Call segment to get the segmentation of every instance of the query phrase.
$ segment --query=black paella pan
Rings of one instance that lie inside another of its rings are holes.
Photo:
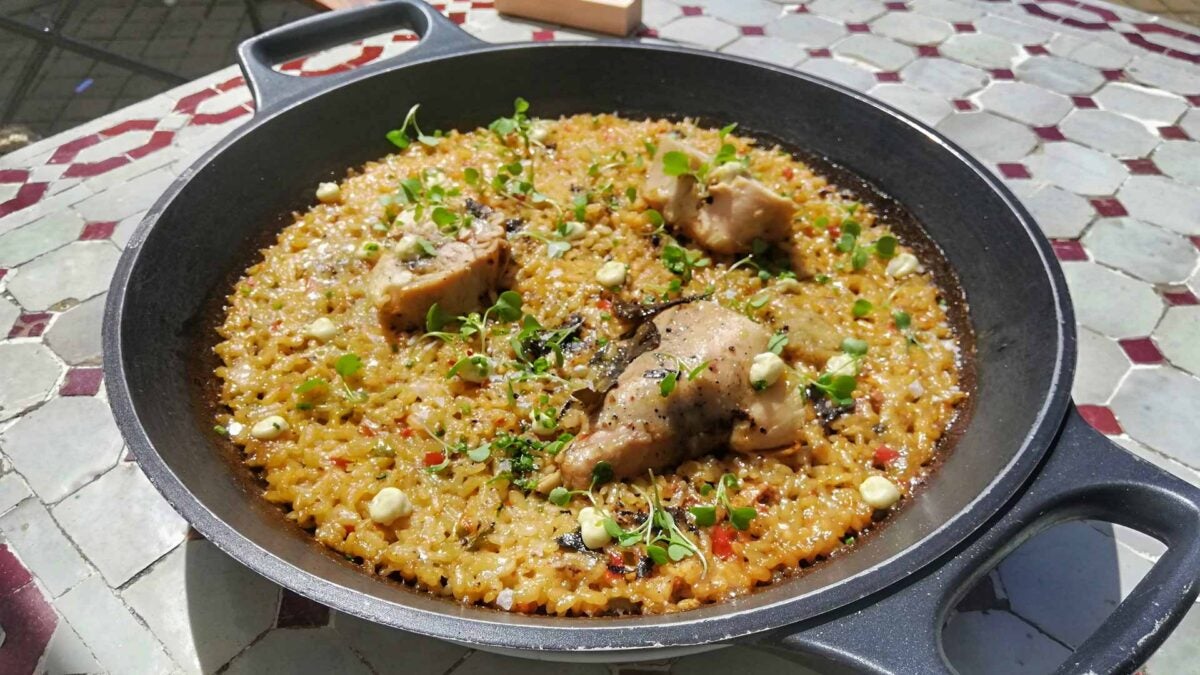
[[[741,640],[825,669],[888,673],[951,672],[938,641],[945,614],[982,573],[1019,543],[1046,527],[1068,519],[1097,518],[1129,526],[1163,541],[1169,549],[1131,594],[1061,668],[1060,672],[1130,673],[1158,647],[1194,601],[1200,569],[1200,491],[1113,445],[1083,422],[1069,400],[1075,357],[1074,320],[1062,273],[1032,219],[996,178],[960,149],[907,116],[850,90],[783,68],[681,48],[612,42],[490,45],[477,41],[418,0],[399,0],[292,23],[243,43],[240,60],[259,107],[256,116],[188,169],[153,207],[125,250],[108,298],[104,337],[106,382],[120,428],[150,479],[181,514],[218,547],[273,581],[334,608],[390,626],[497,651],[549,659],[613,661],[671,657]],[[517,94],[534,102],[539,116],[616,110],[630,116],[689,116],[724,121],[815,153],[867,179],[909,209],[953,268],[967,299],[976,345],[973,411],[948,457],[915,502],[849,553],[749,596],[672,615],[596,618],[530,616],[458,604],[372,577],[322,548],[266,501],[230,448],[216,445],[202,410],[194,363],[203,309],[247,263],[256,243],[310,203],[312,186],[387,152],[381,139],[415,101],[429,127],[473,129],[509,107]],[[323,78],[296,78],[275,73],[269,64],[400,26],[420,33],[422,42],[403,56]]]

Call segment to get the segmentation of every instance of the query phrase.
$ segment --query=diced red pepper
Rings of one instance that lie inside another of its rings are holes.
[[[606,298],[601,298],[597,303],[597,307],[602,310],[606,311],[611,310],[612,304],[610,300]]]
[[[370,438],[376,436],[376,432],[374,428],[364,423],[359,426],[359,431],[362,435]]]
[[[881,445],[875,450],[874,457],[874,464],[881,466],[885,466],[899,457],[900,453],[886,445]]]
[[[339,468],[344,470],[348,465],[348,460],[339,457],[335,457],[330,459],[331,463]]]
[[[409,438],[413,436],[413,429],[410,427],[404,427],[400,433],[403,438]]]
[[[835,225],[828,228],[828,231],[831,239],[836,240],[840,239],[841,235],[841,231],[840,226]]]
[[[624,561],[623,557],[619,552],[615,551],[610,551],[608,555],[609,559],[609,565],[613,567],[624,567]]]
[[[817,233],[814,227],[809,226],[804,229],[804,235],[811,237],[816,236]]]
[[[789,166],[784,168],[783,175],[786,180],[792,180],[794,177],[794,169]]]
[[[434,452],[429,452],[424,455],[424,465],[427,467],[437,466],[443,463],[445,459],[444,453],[437,451]]]
[[[736,537],[736,531],[729,525],[721,524],[712,528],[711,535],[711,548],[714,555],[725,560],[735,554],[731,544]]]

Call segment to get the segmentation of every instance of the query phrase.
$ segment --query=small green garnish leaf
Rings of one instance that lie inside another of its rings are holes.
[[[433,303],[430,307],[426,315],[426,328],[427,332],[436,332],[441,331],[450,318],[443,312],[438,303]]]
[[[895,236],[889,235],[885,235],[875,242],[874,249],[877,255],[883,259],[890,259],[895,255],[898,242]]]
[[[602,522],[605,531],[612,537],[619,539],[626,534],[613,518],[605,518]]]
[[[478,186],[481,179],[481,173],[476,169],[468,166],[463,173],[464,181],[469,185],[474,186]]]
[[[686,546],[680,543],[673,542],[669,544],[667,551],[670,560],[677,562],[693,554],[691,550]]]
[[[346,378],[352,376],[360,370],[363,364],[360,358],[355,353],[347,353],[339,357],[335,363],[335,370],[341,377]]]
[[[749,306],[755,309],[761,309],[770,300],[770,294],[764,291],[752,297],[748,302]]]
[[[646,209],[645,214],[652,225],[658,228],[664,227],[665,221],[661,213],[654,209]]]
[[[783,332],[776,332],[770,339],[767,346],[769,352],[780,355],[788,343],[789,339],[787,333]]]
[[[697,506],[689,509],[695,519],[696,525],[701,527],[712,526],[716,521],[716,509],[712,506]]]
[[[293,390],[297,394],[304,394],[320,387],[328,387],[329,383],[323,378],[316,377],[308,379]]]
[[[553,489],[548,496],[548,501],[558,506],[565,506],[569,503],[572,492],[560,486]]]
[[[729,515],[731,524],[738,530],[745,530],[749,527],[750,521],[754,519],[757,515],[755,507],[736,507],[731,509]]]
[[[486,442],[481,445],[468,451],[467,454],[472,461],[480,462],[486,461],[490,456],[491,452],[491,442]]]
[[[872,303],[864,299],[857,299],[852,306],[852,313],[855,318],[862,318],[872,311],[873,307]]]
[[[862,247],[855,247],[851,256],[851,265],[853,270],[860,270],[865,267],[869,259],[869,254],[867,249]]]
[[[660,382],[660,393],[663,398],[667,397],[672,393],[676,386],[679,374],[678,371],[672,370],[667,373]]]
[[[654,544],[650,544],[645,547],[647,554],[656,565],[663,565],[668,563],[669,561],[668,551],[661,546]]]
[[[709,368],[710,364],[710,360],[705,360],[687,372],[687,377],[688,381],[694,380]]]
[[[674,177],[692,173],[690,158],[685,153],[678,151],[671,151],[663,154],[663,174]]]
[[[842,232],[851,235],[855,238],[861,235],[861,225],[856,221],[847,219],[842,222],[841,227]]]
[[[904,311],[897,311],[892,314],[892,317],[896,327],[901,330],[907,330],[911,325],[911,315]]]
[[[864,340],[848,337],[842,341],[841,346],[842,351],[850,355],[859,356],[867,353],[868,349],[868,343]]]
[[[229,436],[229,431],[225,426],[219,425],[214,425],[213,431],[219,435],[224,436]]]
[[[501,293],[496,302],[491,309],[500,320],[507,322],[515,321],[521,318],[522,314],[522,297],[517,292],[509,290]]]
[[[433,209],[430,217],[439,228],[444,231],[448,229],[456,227],[462,218],[445,207],[439,207]]]
[[[596,463],[592,470],[592,478],[593,484],[597,486],[605,484],[613,480],[614,475],[614,471],[611,465],[606,461],[601,461]]]

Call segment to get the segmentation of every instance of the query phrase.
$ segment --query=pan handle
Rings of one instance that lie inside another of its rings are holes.
[[[1064,521],[1095,518],[1130,527],[1162,541],[1169,549],[1101,626],[1057,669],[1056,673],[1130,673],[1146,661],[1189,610],[1200,588],[1200,489],[1123,450],[1092,429],[1072,406],[1048,460],[1022,494],[975,536],[881,599],[867,598],[810,627],[792,627],[764,639],[759,646],[822,669],[888,675],[902,673],[954,673],[939,641],[945,618],[963,594],[1009,552],[1039,532]]]
[[[284,25],[245,41],[238,47],[238,59],[259,111],[274,108],[312,93],[325,90],[395,63],[462,52],[485,44],[464,31],[439,12],[421,0],[388,0],[358,8],[325,13]],[[272,69],[275,64],[361,38],[399,28],[408,28],[418,33],[420,44],[403,54],[353,70],[316,77],[302,77],[283,74]]]

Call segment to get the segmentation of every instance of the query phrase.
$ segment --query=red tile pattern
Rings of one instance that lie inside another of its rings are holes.
[[[24,313],[20,315],[10,330],[7,336],[9,339],[25,337],[38,337],[43,334],[53,316],[51,312],[36,312],[34,313]]]
[[[94,396],[99,392],[103,377],[103,370],[98,367],[88,367],[86,368],[73,368],[68,371],[65,379],[59,391],[59,396]]]
[[[55,611],[32,580],[32,576],[6,545],[0,544],[0,627],[3,631],[3,641],[0,645],[0,673],[22,675],[34,672],[53,634],[58,621]]]
[[[1128,338],[1117,341],[1119,345],[1132,362],[1139,365],[1154,365],[1162,363],[1165,358],[1150,337],[1140,337],[1138,338]]]
[[[1093,428],[1107,435],[1122,435],[1123,430],[1112,410],[1108,406],[1094,405],[1079,405],[1077,407],[1080,414]]]

